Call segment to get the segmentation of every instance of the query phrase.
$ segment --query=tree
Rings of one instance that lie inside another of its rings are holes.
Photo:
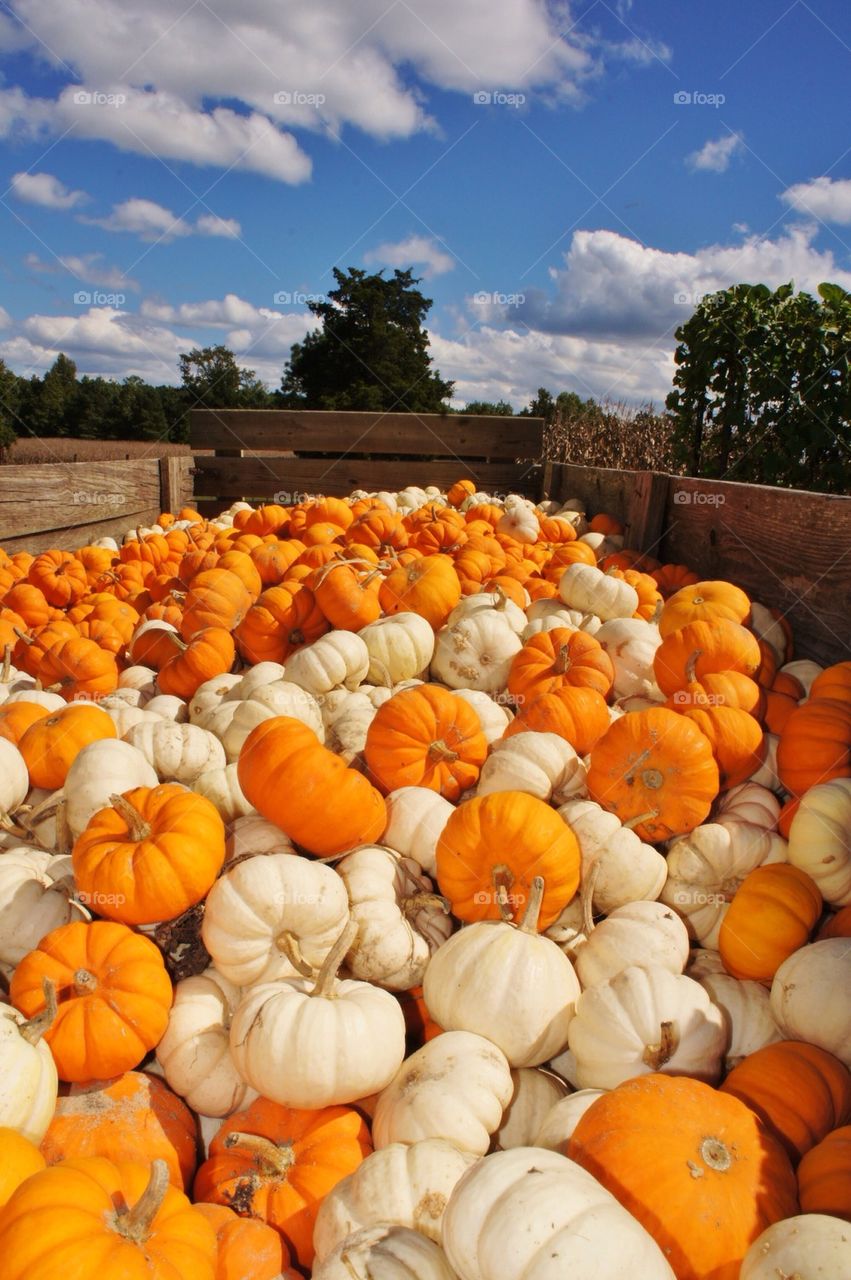
[[[508,402],[501,400],[497,402],[477,401],[469,402],[463,410],[463,414],[506,416],[514,416],[514,409]]]
[[[454,384],[443,380],[431,366],[427,334],[422,324],[432,303],[414,287],[419,283],[410,270],[395,270],[392,278],[385,279],[382,271],[371,275],[353,267],[346,273],[334,268],[337,286],[324,302],[309,302],[310,309],[322,322],[322,328],[306,336],[303,342],[294,344],[281,382],[282,404],[313,409],[445,412]]]
[[[32,377],[27,384],[22,398],[21,415],[26,426],[32,434],[43,436],[62,436],[73,434],[75,423],[74,409],[78,391],[75,362],[60,352],[41,380]]]
[[[130,376],[116,390],[113,423],[115,433],[118,438],[160,440],[167,439],[169,427],[157,389],[147,385],[140,377]]]
[[[540,387],[528,407],[520,412],[522,416],[542,417],[548,425],[554,420],[557,408],[555,399],[546,388]]]
[[[686,324],[678,329],[674,389],[667,398],[678,458],[693,474],[832,491],[846,491],[851,477],[851,296],[835,284],[820,284],[817,299],[804,292],[796,294],[790,282],[773,292],[764,285],[740,284],[704,299]]]
[[[268,393],[254,370],[239,367],[232,351],[223,345],[194,349],[179,356],[179,366],[188,407],[229,408],[236,407],[263,407],[268,401]]]
[[[16,424],[19,420],[20,398],[21,392],[20,387],[21,381],[0,357],[0,450],[12,444],[17,437]]]

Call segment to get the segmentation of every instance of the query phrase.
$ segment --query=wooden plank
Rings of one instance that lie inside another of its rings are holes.
[[[12,554],[17,551],[27,551],[34,554],[51,549],[75,550],[97,539],[108,536],[114,538],[120,545],[127,530],[138,525],[152,525],[157,518],[160,508],[158,503],[135,513],[129,519],[126,514],[82,525],[76,525],[35,534],[29,532],[13,538],[3,538],[0,542],[7,553]]]
[[[427,454],[447,458],[484,457],[496,459],[539,458],[543,449],[543,418],[399,413],[281,410],[220,410],[198,409],[190,411],[190,439],[193,447],[234,450],[269,449],[338,453],[372,453],[411,456]]]
[[[160,503],[160,479],[159,462],[155,459],[125,461],[65,463],[0,467],[0,543],[29,534],[65,529],[124,518],[126,526],[140,521],[143,514]]]
[[[289,496],[277,499],[283,503],[299,501],[302,494],[310,493],[343,496],[355,489],[379,490],[384,489],[397,490],[409,485],[447,487],[460,478],[471,478],[479,489],[502,495],[515,491],[530,496],[538,493],[539,469],[530,464],[524,466],[511,463],[460,463],[456,460],[420,461],[377,461],[353,458],[333,460],[280,458],[272,456],[261,458],[226,458],[196,456],[195,494],[200,498],[233,499],[243,497],[269,500],[282,493]]]
[[[627,498],[624,537],[624,545],[657,556],[663,536],[669,483],[673,481],[667,474],[648,471],[634,473],[633,487]]]
[[[570,464],[556,463],[554,467],[553,496],[562,501],[574,498],[581,500],[590,516],[600,513],[609,514],[622,521],[627,519],[630,495],[635,487],[640,473],[635,471],[622,471],[611,468],[588,468]]]
[[[851,654],[848,623],[851,616],[851,498],[793,490],[671,476],[670,495],[666,508],[666,533],[659,558],[688,564],[703,578],[726,578],[740,585],[758,602],[780,609],[790,622],[799,654],[825,664],[847,659]]]
[[[162,512],[176,513],[191,501],[193,488],[192,467],[192,459],[188,456],[170,456],[159,459],[160,485],[160,506]]]

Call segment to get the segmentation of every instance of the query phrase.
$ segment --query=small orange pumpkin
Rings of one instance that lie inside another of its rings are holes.
[[[260,1219],[242,1217],[223,1204],[196,1202],[194,1207],[213,1226],[217,1239],[217,1263],[215,1280],[279,1280],[283,1273],[283,1280],[288,1280],[296,1274],[288,1269],[289,1255],[278,1232]]]
[[[443,554],[422,557],[392,570],[382,582],[379,593],[379,601],[385,613],[415,612],[425,618],[435,630],[442,626],[461,597],[460,582],[451,559]]]
[[[0,1210],[6,1204],[15,1190],[28,1178],[46,1167],[46,1162],[38,1147],[16,1130],[8,1127],[0,1127]]]
[[[81,703],[64,708],[57,713],[35,719],[20,739],[18,745],[28,768],[32,785],[50,790],[58,789],[64,784],[68,771],[81,750],[94,741],[118,736],[113,720],[106,712],[95,706]]]
[[[532,636],[513,659],[508,678],[508,689],[511,694],[524,700],[568,686],[593,689],[605,697],[611,689],[614,679],[614,669],[608,654],[594,637],[578,630],[572,631],[565,628],[555,628]]]
[[[405,786],[422,786],[438,792],[454,803],[476,780],[489,750],[477,713],[464,699],[437,685],[425,684],[398,692],[380,706],[368,729],[364,753],[369,773],[384,793]]]
[[[799,1198],[802,1212],[806,1214],[825,1214],[851,1222],[851,1126],[847,1125],[833,1130],[824,1139],[805,1154],[797,1170]]]
[[[726,913],[719,932],[719,952],[727,973],[741,980],[770,981],[784,960],[807,941],[822,911],[822,897],[814,881],[797,867],[784,863],[758,866],[745,877],[735,894]]]

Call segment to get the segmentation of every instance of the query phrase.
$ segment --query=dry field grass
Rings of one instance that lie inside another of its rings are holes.
[[[192,451],[187,444],[162,443],[154,441],[100,440],[84,440],[69,438],[22,438],[14,442],[8,449],[0,451],[0,462],[10,465],[27,465],[66,462],[105,461],[136,459],[152,459],[170,456],[189,455]]]

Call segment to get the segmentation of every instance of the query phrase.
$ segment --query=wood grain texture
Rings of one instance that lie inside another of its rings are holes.
[[[234,450],[270,449],[327,452],[343,455],[360,453],[397,454],[407,456],[428,455],[458,459],[474,457],[498,459],[539,458],[542,454],[544,422],[542,418],[398,413],[280,410],[220,410],[198,409],[190,411],[190,439],[193,447]]]
[[[35,555],[50,548],[74,551],[102,537],[113,537],[120,545],[127,530],[137,525],[152,525],[161,511],[158,503],[136,513],[129,519],[126,514],[85,524],[76,524],[36,534],[28,533],[17,537],[0,539],[0,544],[10,555],[17,551],[27,551]]]
[[[160,471],[158,459],[0,467],[0,544],[5,544],[9,539],[124,519],[125,528],[137,522],[154,507],[159,511],[160,495]]]
[[[192,459],[188,456],[170,456],[159,459],[160,489],[160,506],[162,512],[170,512],[175,514],[183,507],[191,503],[193,492]]]

